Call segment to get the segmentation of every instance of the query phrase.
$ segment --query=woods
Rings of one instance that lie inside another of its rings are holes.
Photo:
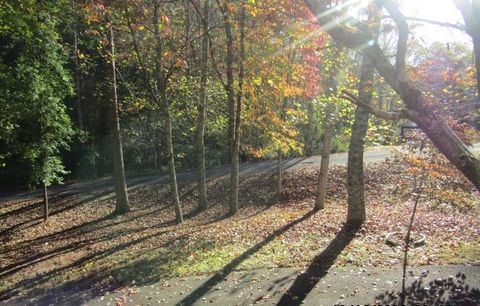
[[[19,285],[45,261],[59,257],[36,281],[47,287],[50,273],[60,280],[64,265],[95,272],[97,267],[118,273],[118,280],[106,279],[108,284],[130,280],[134,265],[148,281],[157,281],[150,273],[172,276],[217,273],[205,287],[210,291],[227,275],[251,260],[254,268],[296,267],[310,263],[277,303],[301,303],[318,280],[335,264],[377,264],[376,258],[358,258],[374,251],[369,243],[382,250],[384,231],[406,233],[405,260],[417,225],[432,236],[432,245],[425,246],[426,254],[414,253],[412,263],[442,265],[445,237],[436,229],[444,219],[458,227],[459,239],[449,251],[473,253],[479,239],[474,234],[480,187],[479,131],[480,123],[480,3],[476,0],[445,0],[456,13],[456,22],[415,15],[408,1],[243,0],[23,1],[0,1],[0,213],[2,246],[0,276],[11,277],[0,290],[0,298],[13,297],[29,286]],[[415,202],[411,223],[401,219]],[[197,290],[179,301],[197,301]],[[140,269],[137,260],[145,260],[150,271]],[[454,33],[455,40],[440,36],[442,31]],[[359,255],[348,248],[360,242]],[[382,264],[394,256],[385,250]],[[414,219],[417,209],[428,217]],[[405,274],[401,293],[406,297]],[[77,246],[85,252],[73,255]],[[314,254],[320,244],[326,249]],[[435,29],[425,36],[424,28]],[[258,253],[266,252],[271,260]],[[459,218],[446,218],[451,213]]]

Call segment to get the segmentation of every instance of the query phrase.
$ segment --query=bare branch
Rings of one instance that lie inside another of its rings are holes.
[[[141,53],[137,39],[133,28],[131,19],[128,10],[125,10],[126,15],[127,17],[127,21],[131,36],[135,54],[143,76],[145,84],[149,90],[152,97],[157,104],[158,102],[156,92],[155,88],[154,88],[150,82],[150,76],[145,66]]]
[[[408,112],[405,110],[403,110],[399,112],[389,112],[383,111],[373,107],[373,106],[360,100],[350,93],[345,90],[343,90],[341,96],[339,97],[345,99],[356,105],[365,109],[371,113],[383,119],[391,120],[410,119],[410,116],[408,116]]]
[[[474,31],[473,26],[473,18],[472,13],[473,15],[472,5],[471,1],[467,0],[454,0],[454,2],[457,8],[461,13],[464,21],[465,23],[465,29],[467,33],[471,36],[475,33],[472,32]]]
[[[462,31],[466,32],[466,28],[464,25],[460,24],[455,24],[446,22],[442,22],[434,20],[424,18],[414,17],[405,16],[406,21],[413,21],[417,22],[430,24],[439,26],[444,27],[451,28]],[[393,17],[391,16],[382,16],[382,18],[389,18],[393,19]]]
[[[398,73],[404,72],[405,68],[405,61],[407,48],[407,44],[409,33],[409,29],[408,24],[405,17],[398,7],[394,1],[390,0],[376,0],[377,5],[382,6],[386,9],[394,21],[397,26],[398,30],[398,36],[397,51],[396,56],[395,67]]]
[[[210,28],[207,34],[209,41],[209,48],[212,65],[212,67],[219,80],[224,88],[227,88],[226,84],[221,73],[218,68],[213,48],[213,41],[211,37],[210,32],[213,28]],[[198,16],[201,20],[204,25],[206,21],[204,17],[196,3],[192,0],[189,0]],[[222,9],[221,6],[220,2],[217,0],[216,2],[220,9]],[[223,9],[222,12],[223,14]]]

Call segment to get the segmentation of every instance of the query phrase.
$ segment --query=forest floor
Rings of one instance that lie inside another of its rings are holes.
[[[399,157],[380,162],[367,164],[365,176],[368,219],[359,230],[351,231],[344,227],[346,216],[346,167],[333,166],[330,173],[326,209],[316,212],[312,210],[318,168],[298,169],[285,172],[282,196],[278,196],[275,189],[276,175],[269,173],[260,173],[244,178],[241,185],[240,198],[241,208],[238,215],[227,218],[228,177],[211,178],[208,183],[209,210],[199,213],[195,212],[195,183],[181,183],[181,199],[187,219],[182,225],[175,225],[173,209],[168,200],[168,186],[161,184],[144,185],[130,188],[130,199],[133,210],[122,216],[111,216],[114,206],[114,195],[112,191],[98,190],[86,193],[54,196],[51,200],[51,216],[48,222],[42,222],[42,203],[40,198],[6,200],[0,207],[0,304],[12,298],[24,304],[42,305],[52,303],[52,296],[63,297],[56,303],[70,305],[79,304],[118,288],[122,289],[162,282],[175,277],[216,274],[218,278],[223,278],[236,271],[255,271],[268,269],[312,267],[315,262],[326,272],[330,268],[375,270],[380,267],[399,267],[402,261],[402,251],[385,244],[385,236],[388,232],[405,230],[413,205],[411,185],[413,172]],[[455,171],[446,176],[434,171],[432,175],[427,176],[413,231],[427,236],[425,245],[410,251],[410,264],[414,266],[459,264],[480,265],[480,194]],[[75,296],[67,297],[59,293],[75,291]]]

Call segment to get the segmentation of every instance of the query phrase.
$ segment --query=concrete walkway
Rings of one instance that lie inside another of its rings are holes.
[[[84,305],[222,305],[270,305],[285,304],[282,297],[302,272],[297,269],[272,269],[266,270],[235,272],[219,277],[215,275],[172,279],[139,287],[132,285],[85,302]],[[288,301],[288,305],[355,305],[362,304],[393,305],[398,303],[398,292],[401,288],[401,266],[388,268],[331,268],[323,278],[313,280],[315,284],[304,300],[300,299]],[[426,266],[409,269],[407,284],[408,300],[407,304],[411,304],[415,301],[427,305],[480,305],[480,266]],[[396,292],[390,296],[386,292]]]

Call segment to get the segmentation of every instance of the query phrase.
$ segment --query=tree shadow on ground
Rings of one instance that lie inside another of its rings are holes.
[[[329,269],[333,264],[338,256],[353,239],[360,227],[356,226],[344,225],[340,231],[323,252],[316,256],[306,270],[296,278],[294,282],[290,287],[283,295],[277,305],[300,305],[315,286],[320,280],[323,277],[327,274]]]
[[[27,220],[14,224],[7,228],[0,231],[0,236],[3,241],[7,241],[10,237],[12,233],[20,228],[24,230],[30,227],[40,224],[43,219],[43,202],[38,202],[5,214],[5,215],[9,214],[9,219],[17,220],[21,217]],[[58,196],[50,198],[50,217],[52,217],[59,214],[78,207],[105,196],[112,192],[107,191],[82,198],[78,201],[71,202],[66,200],[69,196]],[[37,210],[30,216],[25,217],[25,213],[30,210]]]
[[[87,252],[87,254],[68,264],[43,273],[32,275],[18,282],[9,288],[0,292],[0,300],[5,300],[23,293],[20,305],[32,298],[39,298],[31,304],[40,305],[56,304],[57,300],[67,305],[79,304],[101,291],[126,283],[130,280],[135,279],[141,274],[152,281],[157,281],[162,274],[154,273],[154,267],[160,265],[164,259],[161,255],[153,260],[145,259],[138,261],[134,258],[130,258],[125,266],[116,267],[100,271],[72,280],[46,291],[39,288],[64,274],[87,265],[96,266],[102,260],[150,239],[168,234],[168,227],[175,225],[174,217],[166,220],[159,219],[149,226],[130,228],[121,231],[105,230],[121,224],[131,223],[135,220],[153,216],[172,207],[168,204],[157,207],[152,210],[151,206],[146,207],[146,211],[142,212],[145,208],[136,210],[137,214],[118,217],[109,215],[31,240],[18,244],[2,253],[12,252],[23,247],[32,248],[33,253],[25,253],[26,256],[9,265],[0,268],[0,278],[12,275],[44,261],[49,260],[66,253]],[[99,243],[111,241],[114,246],[91,253],[90,246]],[[62,243],[51,250],[41,252],[35,251],[35,246],[47,243]],[[148,249],[151,251],[158,248],[167,247],[171,244],[181,242],[185,237],[175,237],[175,239],[168,239],[163,245]],[[174,260],[188,257],[191,253],[185,254],[169,248],[171,253],[170,258]],[[121,284],[117,282],[110,283],[105,286],[103,284],[111,275],[116,275]],[[114,243],[117,239],[124,236],[132,236],[133,240],[122,243]],[[185,219],[195,218],[197,211],[193,210],[184,215]],[[70,237],[85,237],[85,239],[77,239],[69,244]],[[88,234],[94,234],[93,238],[84,236]],[[223,216],[217,216],[215,220],[220,220]],[[76,293],[77,288],[83,299]],[[147,234],[153,230],[155,230],[155,234]]]
[[[230,274],[237,267],[244,261],[250,257],[258,251],[263,247],[275,239],[276,237],[281,235],[287,231],[294,226],[306,220],[312,216],[316,211],[311,211],[300,218],[299,218],[289,223],[278,229],[271,234],[265,239],[252,247],[233,260],[219,271],[211,277],[204,283],[188,295],[181,300],[178,305],[191,305],[200,299],[204,295],[224,280],[226,276]]]
[[[436,279],[427,283],[425,279],[427,275],[423,275],[406,288],[404,297],[401,291],[387,291],[377,296],[375,304],[388,305],[460,305],[473,306],[480,305],[480,290],[469,286],[466,282],[466,277],[464,273],[459,273],[454,277],[450,277],[443,279]]]
[[[116,245],[108,249],[101,250],[82,257],[79,259],[65,266],[59,267],[45,273],[32,276],[21,281],[11,288],[0,293],[0,301],[5,300],[22,292],[27,294],[22,299],[22,303],[36,297],[40,298],[34,302],[34,305],[48,305],[52,303],[51,297],[60,294],[64,295],[69,292],[74,288],[86,298],[96,291],[93,285],[96,284],[95,280],[100,280],[108,278],[112,271],[110,270],[99,271],[82,278],[67,282],[47,292],[43,289],[36,288],[39,284],[46,283],[52,279],[59,276],[68,271],[74,269],[79,268],[89,263],[94,264],[100,260],[108,257],[120,251],[168,232],[168,230],[163,228],[151,235],[141,237],[137,239]],[[75,300],[79,297],[68,296],[68,304],[66,300],[62,301],[61,305],[66,305],[81,304],[87,300]],[[113,240],[118,236],[122,235],[122,233],[106,237],[102,237],[101,240]],[[134,231],[137,232],[145,230],[145,227]],[[72,250],[80,248],[80,246],[74,246]],[[90,241],[81,246],[93,243]],[[169,244],[173,243],[173,240],[166,243]],[[55,294],[50,294],[50,291]]]
[[[149,226],[145,227],[141,227],[133,229],[129,229],[118,233],[109,233],[100,236],[87,239],[72,243],[66,244],[45,252],[41,252],[9,265],[0,268],[0,277],[5,277],[14,274],[31,266],[63,254],[76,251],[82,248],[87,247],[96,243],[114,240],[126,235],[133,235],[155,227],[156,226]],[[165,226],[169,226],[175,224],[172,220],[170,223],[166,223]]]

